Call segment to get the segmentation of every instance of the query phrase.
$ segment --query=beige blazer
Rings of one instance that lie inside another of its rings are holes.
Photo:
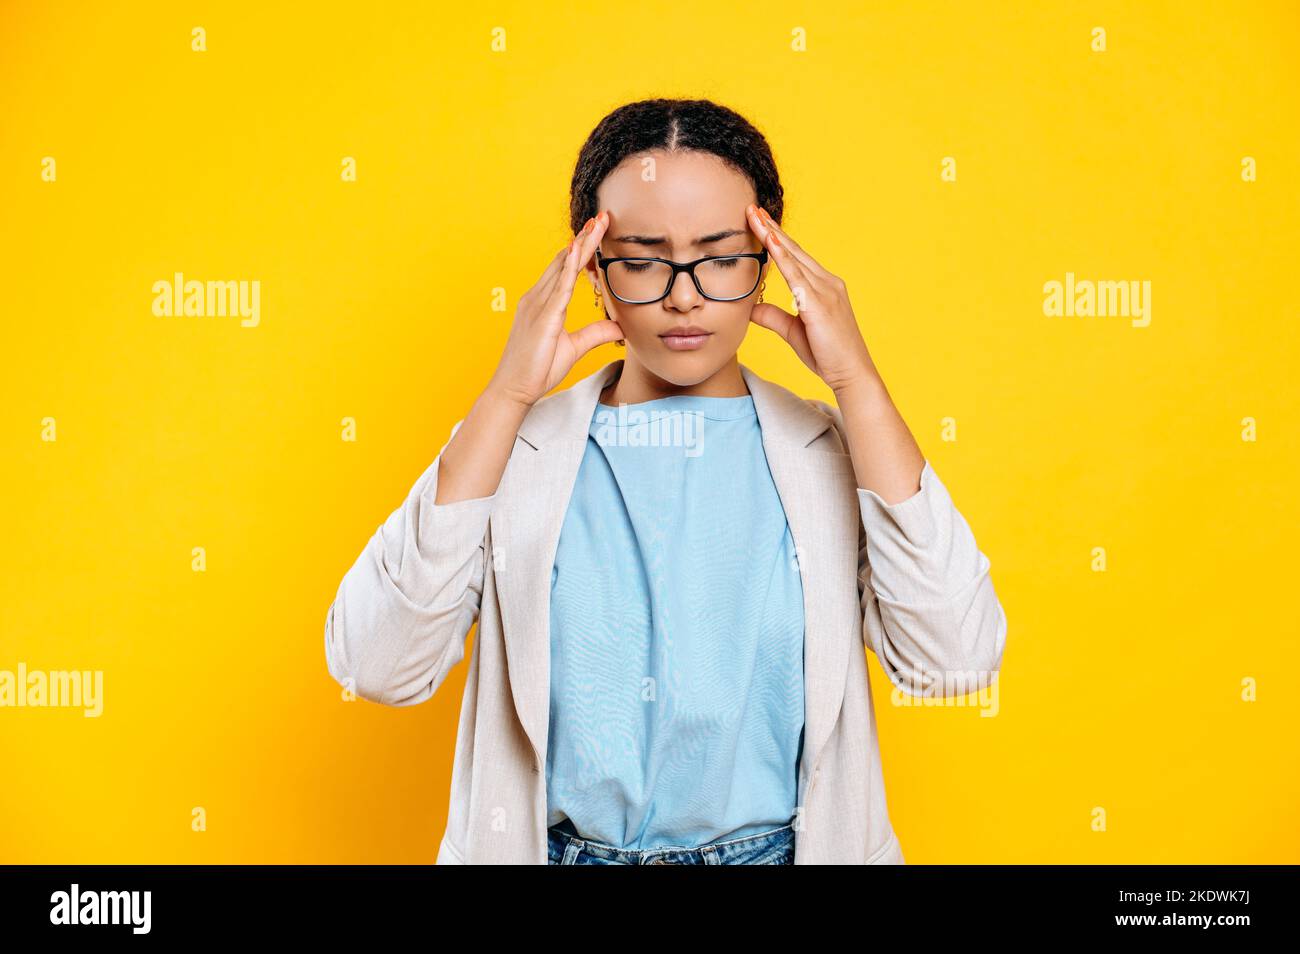
[[[522,423],[499,487],[493,496],[435,506],[438,459],[418,478],[405,500],[379,527],[344,577],[325,619],[325,655],[330,676],[366,700],[393,706],[415,705],[430,698],[464,656],[467,633],[478,622],[459,718],[449,813],[436,864],[512,863],[547,864],[545,757],[549,716],[549,598],[553,557],[599,393],[621,370],[621,358],[535,404]],[[801,397],[740,365],[759,420],[766,457],[797,548],[805,605],[805,740],[797,787],[795,864],[903,864],[903,854],[888,814],[865,650],[871,649],[893,682],[912,695],[943,694],[956,673],[995,673],[1001,662],[1007,623],[993,586],[988,562],[927,459],[917,494],[893,505],[857,486],[838,408]]]

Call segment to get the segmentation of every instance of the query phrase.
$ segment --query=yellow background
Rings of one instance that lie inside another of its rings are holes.
[[[790,234],[846,281],[867,341],[903,414],[975,532],[1011,622],[996,719],[973,708],[893,708],[880,664],[871,658],[891,814],[908,862],[1300,862],[1296,588],[1297,250],[1300,245],[1300,7],[1279,3],[500,4],[441,8],[433,4],[47,3],[0,4],[0,222],[4,540],[0,562],[0,669],[103,669],[105,714],[93,720],[72,709],[0,709],[0,862],[432,862],[444,825],[464,662],[427,704],[405,710],[343,700],[324,663],[323,619],[343,574],[430,461],[496,366],[515,303],[567,239],[567,186],[579,145],[606,111],[628,101],[658,95],[713,98],[746,114],[770,139],[784,180]],[[151,284],[178,271],[192,278],[260,280],[262,320],[153,317]],[[1042,284],[1078,278],[1152,281],[1152,321],[1044,317]],[[755,326],[740,354],[748,366],[808,397],[831,397],[781,340]],[[584,282],[571,305],[570,329],[599,316]],[[623,354],[610,344],[586,356],[565,385]],[[357,157],[358,182],[340,181],[342,157]],[[1242,182],[1241,157],[1257,158],[1258,182]],[[490,310],[494,287],[508,289],[510,311]],[[940,181],[942,157],[956,158],[958,181]],[[1107,52],[1090,50],[1092,27],[1107,29]],[[193,546],[207,548],[207,572],[191,571]],[[191,51],[192,27],[207,29],[207,52]],[[39,439],[44,417],[57,419],[57,443]],[[56,158],[57,182],[40,180],[44,156]],[[342,418],[356,418],[358,441],[341,440]],[[942,418],[957,419],[958,440],[941,440]],[[1246,416],[1258,420],[1258,441],[1240,439]],[[193,807],[207,810],[207,831],[191,831]],[[807,52],[790,50],[794,28],[807,30]],[[506,28],[506,52],[489,48],[496,26]],[[1257,680],[1258,701],[1240,700],[1246,678]],[[1092,831],[1093,808],[1106,809],[1107,831]],[[1090,569],[1100,545],[1109,569]]]

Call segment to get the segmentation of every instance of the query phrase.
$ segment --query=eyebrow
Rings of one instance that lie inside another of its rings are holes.
[[[632,234],[612,238],[613,242],[645,246],[652,246],[667,245],[666,237]],[[749,235],[748,230],[742,230],[733,228],[711,233],[697,239],[694,245],[705,245],[714,243],[730,237]]]

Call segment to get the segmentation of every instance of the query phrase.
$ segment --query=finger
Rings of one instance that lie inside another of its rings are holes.
[[[607,212],[603,210],[589,221],[585,237],[579,246],[578,253],[578,269],[584,268],[590,260],[608,228],[609,216]]]
[[[576,242],[576,238],[557,254],[535,287],[535,297],[544,304],[549,304],[553,293],[556,288],[564,269],[574,254]]]
[[[608,217],[603,211],[595,217],[589,220],[577,235],[547,299],[548,305],[553,306],[555,311],[563,314],[572,298],[578,272],[582,269],[590,258],[600,240]]]
[[[832,277],[830,272],[825,269],[784,230],[763,208],[755,206],[760,219],[766,227],[776,233],[781,244],[809,271],[818,278],[824,280]]]
[[[548,298],[551,287],[559,274],[572,247],[572,241],[570,244],[559,250],[550,261],[533,286],[525,293],[525,297],[529,295],[544,301]]]
[[[801,264],[777,238],[775,231],[761,215],[759,208],[751,205],[749,215],[752,225],[787,284],[792,290],[803,289],[807,292],[815,293],[820,291],[822,283]],[[801,293],[796,290],[796,298]]]
[[[621,328],[615,320],[601,318],[596,320],[568,334],[575,353],[575,361],[597,346],[624,338]]]
[[[580,231],[571,242],[565,251],[557,269],[552,273],[547,283],[543,286],[539,285],[538,297],[542,304],[537,313],[561,324],[563,323],[576,281]]]
[[[820,284],[814,273],[810,271],[800,258],[793,253],[780,237],[773,222],[763,214],[763,210],[756,205],[750,205],[748,212],[751,225],[779,270],[791,288],[797,284],[812,287]]]
[[[816,367],[808,340],[804,323],[801,319],[770,303],[760,303],[754,306],[750,317],[752,322],[777,333],[787,342],[805,364],[812,368]]]
[[[802,267],[807,278],[804,286],[807,291],[819,295],[829,295],[835,292],[835,283],[839,279],[820,265],[811,255],[801,248],[775,220],[758,206],[754,206],[755,216],[767,232],[774,236],[777,250],[784,248],[788,256],[793,257]],[[802,293],[795,289],[796,299],[801,299]]]

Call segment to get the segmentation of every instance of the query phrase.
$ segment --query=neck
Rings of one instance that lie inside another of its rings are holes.
[[[600,394],[600,403],[612,406],[638,403],[678,395],[690,395],[710,397],[737,397],[750,394],[741,373],[738,358],[735,354],[730,360],[710,376],[694,384],[680,385],[666,380],[653,373],[629,354],[624,360],[622,369],[615,381],[605,387]]]

